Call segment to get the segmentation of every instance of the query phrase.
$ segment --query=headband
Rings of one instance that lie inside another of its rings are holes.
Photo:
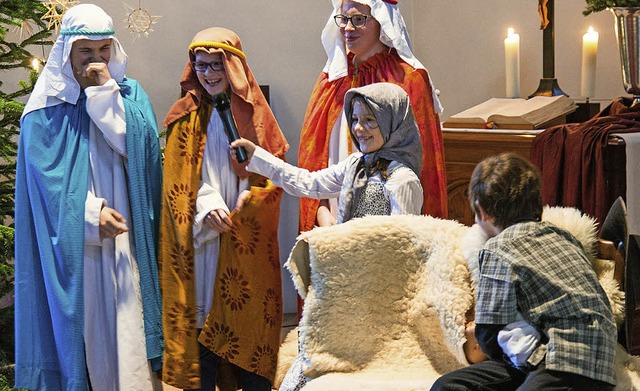
[[[207,41],[197,41],[189,44],[189,50],[191,51],[195,48],[199,47],[212,48],[219,48],[229,52],[236,55],[246,61],[246,55],[240,50],[230,45],[219,42]]]
[[[88,29],[80,29],[76,30],[72,29],[62,29],[59,34],[62,35],[68,36],[69,35],[112,35],[116,32],[112,29],[99,31],[90,30]]]

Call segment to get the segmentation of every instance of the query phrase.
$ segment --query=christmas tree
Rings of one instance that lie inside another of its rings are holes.
[[[0,328],[2,335],[0,339],[0,391],[10,390],[13,383],[14,338],[13,309],[12,301],[7,305],[7,299],[13,288],[13,228],[15,164],[20,117],[25,105],[21,102],[32,90],[38,75],[37,69],[41,64],[31,52],[52,44],[51,35],[48,24],[41,19],[47,12],[47,7],[38,0],[0,0],[0,69],[3,73],[11,70],[28,69],[28,80],[22,81],[10,91],[5,91],[7,87],[0,80]]]

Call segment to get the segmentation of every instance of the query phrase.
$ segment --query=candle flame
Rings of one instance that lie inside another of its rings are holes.
[[[508,28],[508,37],[512,37],[514,34],[514,29],[512,28]]]
[[[588,33],[593,33],[594,31],[594,30],[592,26],[589,26],[588,31]]]

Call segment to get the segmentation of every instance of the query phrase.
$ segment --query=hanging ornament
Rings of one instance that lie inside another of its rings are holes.
[[[127,17],[124,22],[127,23],[127,29],[132,33],[133,41],[142,36],[148,37],[149,33],[154,30],[150,27],[158,21],[156,20],[162,16],[152,16],[149,11],[141,8],[139,0],[138,8],[135,9],[127,4],[123,3],[127,10]]]
[[[41,20],[49,20],[47,29],[49,30],[54,29],[56,34],[60,33],[59,32],[63,14],[70,8],[75,5],[79,4],[79,1],[73,0],[51,0],[42,3],[46,7],[47,11],[41,18]]]
[[[14,33],[19,34],[19,38],[22,40],[24,34],[28,37],[32,36],[34,31],[33,27],[30,22],[31,21],[25,20],[20,24],[20,25],[15,27],[13,31]]]

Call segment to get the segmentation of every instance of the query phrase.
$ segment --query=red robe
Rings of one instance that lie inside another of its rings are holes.
[[[329,81],[327,72],[320,74],[308,105],[301,133],[298,166],[315,172],[328,166],[330,134],[341,112],[346,91],[353,87],[359,87],[377,82],[388,82],[400,85],[408,94],[421,135],[423,151],[421,181],[424,191],[423,213],[442,218],[447,218],[447,199],[444,154],[443,141],[439,116],[434,110],[432,90],[427,73],[424,69],[415,69],[400,58],[394,49],[376,54],[357,67],[349,65],[348,75],[335,81]],[[303,198],[300,202],[300,231],[308,231],[314,227],[319,200]],[[352,65],[352,55],[348,59]]]

